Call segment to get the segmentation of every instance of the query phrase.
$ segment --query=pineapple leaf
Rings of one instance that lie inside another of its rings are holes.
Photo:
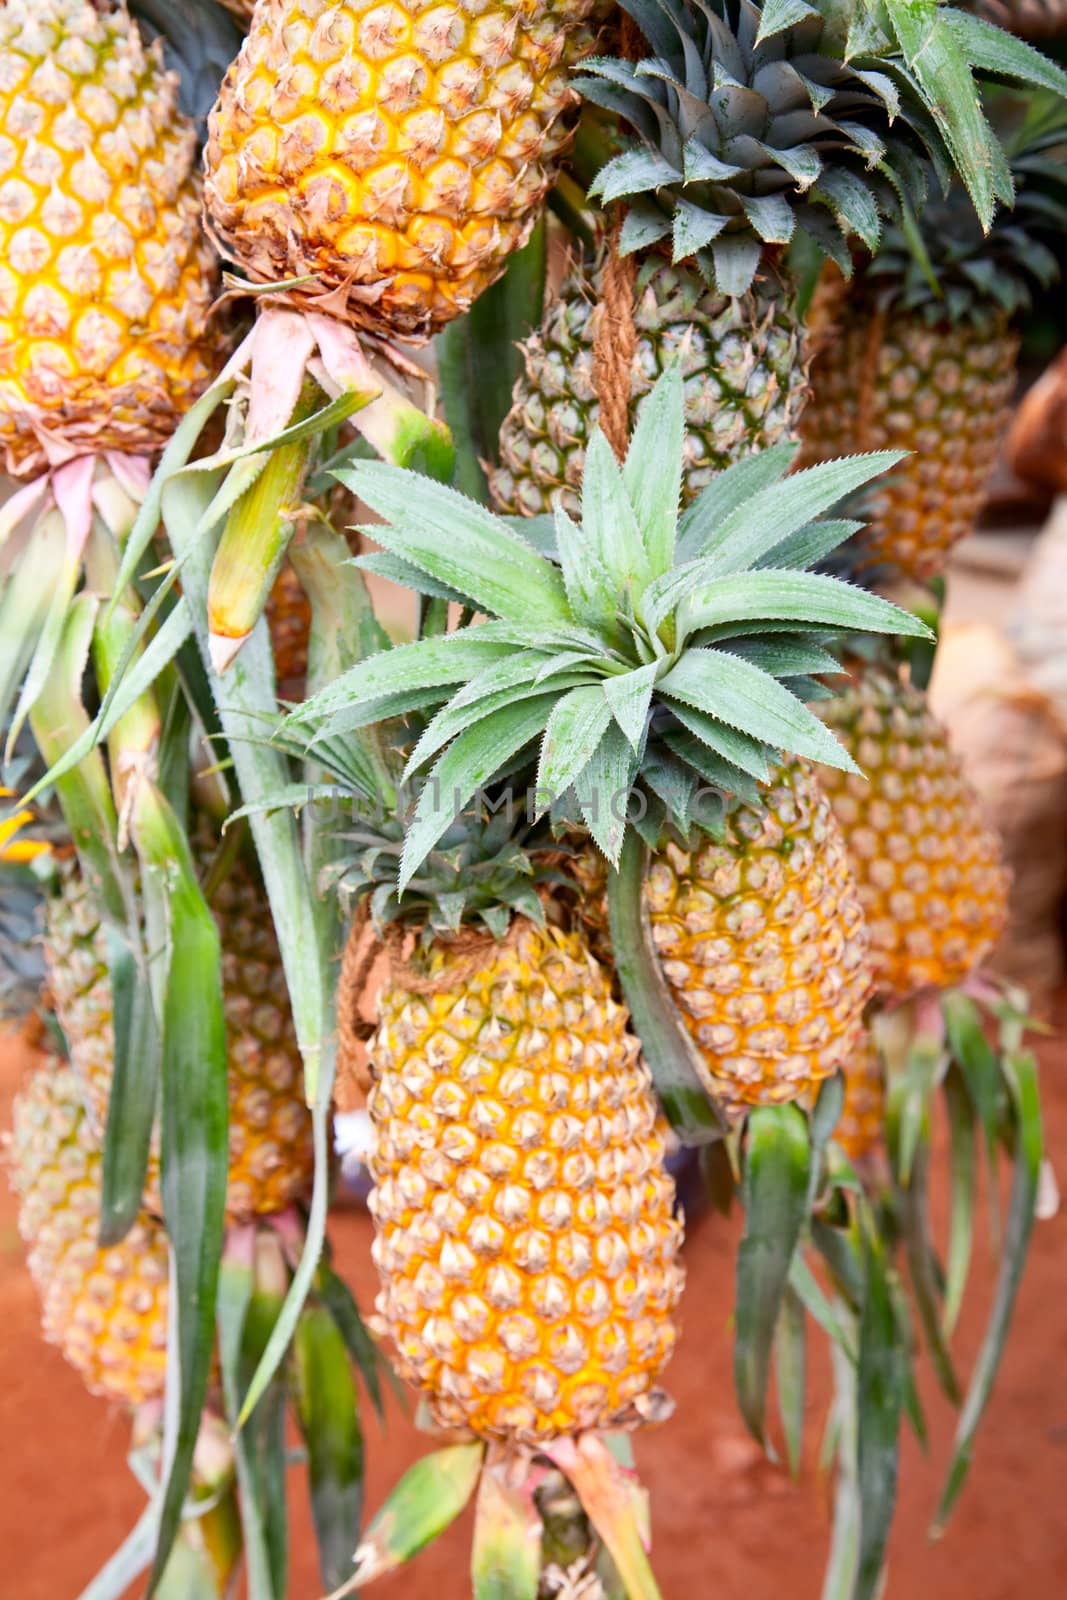
[[[724,237],[720,235],[711,241],[711,251],[714,268],[715,287],[719,293],[733,297],[738,297],[746,293],[752,285],[762,254],[761,242],[755,238],[750,239],[743,236]]]
[[[942,1532],[968,1473],[975,1434],[990,1396],[1010,1322],[1034,1224],[1044,1147],[1036,1061],[1029,1051],[1006,1051],[1000,1065],[1010,1093],[1014,1165],[1013,1180],[995,1292],[989,1321],[957,1427],[953,1455],[931,1533]]]
[[[596,552],[614,587],[612,614],[620,607],[620,592],[639,592],[651,575],[647,551],[633,506],[627,492],[622,472],[602,431],[596,426],[587,447],[582,488],[582,534],[585,541]],[[560,558],[566,568],[568,554],[560,543]],[[670,387],[667,381],[661,380],[654,393]]]
[[[316,1279],[316,1291],[338,1326],[350,1355],[360,1373],[377,1416],[381,1420],[385,1420],[380,1371],[382,1359],[377,1346],[367,1329],[351,1291],[343,1279],[325,1261],[320,1263]]]
[[[385,649],[353,666],[290,714],[290,725],[315,724],[331,712],[356,709],[359,705],[393,694],[405,694],[413,690],[446,688],[467,679],[488,665],[512,655],[507,645],[485,635],[482,624],[451,634]]]
[[[977,1118],[962,1071],[957,1062],[950,1062],[943,1085],[948,1119],[950,1143],[951,1215],[945,1279],[944,1301],[941,1324],[945,1338],[950,1338],[958,1319],[969,1274],[973,1248],[973,1229],[977,1174],[976,1143]]]
[[[688,600],[685,621],[687,633],[729,622],[779,620],[825,625],[844,632],[853,629],[923,638],[933,637],[924,622],[879,597],[836,579],[819,574],[767,570],[719,579]]]
[[[638,760],[627,738],[613,721],[607,728],[576,782],[579,804],[587,829],[610,863],[617,864],[624,839],[632,786],[638,767]]]
[[[114,1040],[112,1075],[104,1143],[99,1235],[100,1247],[117,1244],[126,1236],[140,1212],[144,1193],[161,1066],[161,1042],[151,989],[145,978],[147,964],[144,952],[131,949],[130,932],[105,923],[112,1006]]]
[[[871,1221],[862,1227],[863,1259],[863,1289],[859,1328],[857,1468],[860,1502],[859,1545],[853,1600],[874,1600],[882,1585],[886,1545],[896,1497],[900,1421],[905,1398],[902,1351],[884,1248]]]
[[[968,59],[952,31],[942,23],[937,0],[882,0],[883,9],[906,61],[967,188],[984,229],[988,230],[993,216],[996,194],[993,176],[996,167],[995,140],[981,107]]]
[[[521,683],[487,692],[475,698],[472,693],[461,701],[462,690],[433,718],[421,735],[409,758],[404,774],[405,780],[422,767],[452,739],[488,716],[508,706],[533,697],[543,697],[547,691],[557,696],[587,685],[588,675],[565,675],[548,685],[532,684],[525,676]],[[601,690],[597,686],[592,692],[600,696]]]
[[[1054,61],[1023,40],[979,16],[955,7],[946,7],[941,14],[942,23],[953,35],[973,68],[1017,81],[1030,86],[1046,88],[1059,97],[1067,97],[1067,73]]]
[[[717,718],[700,711],[680,700],[672,700],[668,694],[667,699],[678,722],[713,753],[745,774],[761,783],[766,783],[771,779],[767,745]]]
[[[755,493],[717,526],[698,553],[706,561],[708,577],[743,571],[774,549],[777,545],[847,495],[901,461],[907,452],[885,451],[825,462],[792,474],[785,482],[774,483]]]
[[[466,603],[466,597],[458,590],[432,578],[411,562],[385,551],[375,551],[359,557],[355,563],[359,569],[381,576],[418,594],[462,605]],[[361,530],[373,537],[376,524]]]
[[[807,1209],[811,1153],[806,1119],[795,1106],[756,1106],[749,1115],[742,1193],[745,1227],[737,1257],[734,1368],[735,1386],[742,1415],[754,1438],[766,1446],[765,1407],[773,1340],[787,1286],[791,1261],[799,1243]]]
[[[859,772],[851,758],[826,726],[787,690],[760,669],[724,651],[692,649],[661,679],[660,691],[783,751],[798,754],[846,771]]]
[[[673,559],[683,469],[685,434],[684,387],[680,367],[674,362],[668,367],[664,382],[658,383],[641,405],[622,472],[623,485],[635,513],[652,572],[665,571]]]
[[[464,1510],[478,1482],[485,1456],[485,1446],[481,1441],[447,1446],[418,1461],[409,1468],[372,1521],[355,1554],[356,1572],[328,1600],[336,1600],[401,1565],[434,1540]]]
[[[160,1511],[159,1533],[148,1591],[152,1595],[161,1579],[180,1524],[212,1363],[216,1297],[224,1231],[228,1157],[227,1051],[221,976],[221,953],[217,926],[200,890],[186,838],[162,796],[146,784],[138,793],[136,829],[145,872],[158,878],[166,897],[169,932],[169,954],[162,1017],[161,1187],[175,1283],[178,1402],[177,1428]]]
[[[791,27],[807,18],[817,16],[816,10],[805,0],[765,0],[765,4],[761,7],[759,27],[755,42],[760,43],[780,32]]]
[[[588,763],[590,750],[596,749],[611,723],[612,712],[601,685],[572,688],[553,706],[545,728],[537,774],[538,810],[542,813],[575,782]]]
[[[358,462],[336,474],[341,482],[387,520],[373,531],[379,543],[498,617],[524,622],[534,619],[553,625],[567,621],[566,599],[560,574],[509,525],[463,495],[411,471],[381,462]]]
[[[603,692],[616,722],[639,757],[643,748],[646,725],[659,667],[659,663],[653,662],[625,674],[604,678]]]
[[[618,605],[618,589],[596,546],[560,507],[555,511],[556,546],[569,599],[575,618],[585,626],[613,632]]]
[[[267,1530],[271,1520],[265,1480],[254,1454],[254,1426],[240,1431],[236,1426],[239,1407],[242,1350],[254,1285],[252,1237],[242,1229],[229,1237],[220,1271],[216,1311],[219,1361],[227,1420],[233,1431],[233,1447],[240,1502],[242,1545],[246,1565],[249,1600],[283,1600],[284,1574],[277,1583],[272,1568]]]
[[[846,540],[864,527],[864,522],[853,519],[837,519],[814,522],[796,530],[756,563],[757,569],[766,567],[801,570],[813,566],[835,550]]]
[[[775,638],[735,641],[728,651],[777,678],[810,673],[838,673],[842,670],[836,658],[816,644],[799,638],[793,639],[780,635]]]
[[[472,1600],[537,1600],[541,1567],[542,1522],[529,1485],[515,1486],[505,1460],[495,1461],[491,1454],[479,1479],[471,1560]]]
[[[749,804],[756,805],[759,799],[759,788],[749,775],[732,762],[718,755],[694,734],[687,731],[668,730],[664,736],[664,743],[672,750],[708,784]]]
[[[755,494],[784,478],[796,456],[799,446],[788,441],[746,457],[717,474],[712,481],[683,512],[678,523],[677,560],[692,560],[701,555],[719,527]]]
[[[782,1296],[775,1336],[775,1368],[778,1405],[786,1442],[787,1459],[790,1473],[794,1479],[799,1475],[805,1414],[806,1340],[806,1312],[803,1303],[788,1283]]]
[[[435,843],[480,787],[489,782],[508,761],[542,733],[555,696],[542,694],[501,708],[458,735],[434,767],[416,805],[406,837],[398,880],[398,892],[402,892]]]
[[[657,151],[638,147],[625,151],[611,160],[601,169],[589,190],[590,198],[599,198],[606,205],[640,190],[682,181],[683,174]]]
[[[364,1477],[362,1435],[359,1422],[358,1397],[343,1338],[327,1308],[313,1303],[305,1308],[294,1333],[294,1370],[297,1419],[307,1450],[312,1510],[322,1583],[328,1590],[342,1582],[348,1574],[359,1533]]]

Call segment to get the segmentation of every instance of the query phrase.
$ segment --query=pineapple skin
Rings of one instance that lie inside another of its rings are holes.
[[[280,685],[297,685],[306,680],[311,622],[311,604],[293,567],[287,561],[279,571],[267,602],[266,613],[270,632],[276,677]]]
[[[864,773],[863,778],[824,768],[821,779],[847,843],[871,937],[871,954],[879,992],[900,1000],[926,987],[949,988],[964,981],[990,952],[1005,925],[1010,874],[1001,861],[999,839],[983,818],[980,802],[950,747],[947,731],[931,712],[923,692],[882,671],[868,671],[819,711]]]
[[[663,1167],[664,1139],[648,1074],[624,1009],[612,1000],[609,979],[579,936],[523,924],[515,939],[491,952],[476,974],[427,998],[391,985],[380,998],[380,1023],[370,1048],[374,1083],[368,1103],[375,1136],[370,1165],[375,1184],[369,1203],[377,1227],[373,1255],[379,1272],[378,1325],[394,1342],[400,1375],[423,1391],[439,1424],[522,1444],[633,1419],[676,1343],[673,1309],[682,1291],[681,1224],[672,1214],[675,1186]],[[429,970],[447,979],[449,959],[438,947]]]
[[[714,474],[747,454],[795,436],[807,395],[805,339],[790,290],[771,278],[736,299],[712,292],[695,270],[654,257],[639,275],[633,308],[638,341],[633,363],[631,392],[635,403],[648,393],[671,360],[679,359],[685,379],[686,433],[683,496],[688,501],[707,486]],[[496,507],[505,514],[530,516],[551,512],[556,505],[577,517],[586,446],[600,411],[593,380],[593,348],[600,316],[599,268],[588,273],[578,266],[569,276],[538,331],[522,345],[526,370],[515,386],[512,408],[502,426],[499,443],[501,464],[490,473],[490,486]]]
[[[670,841],[652,858],[644,898],[665,977],[706,1071],[706,1088],[727,1108],[786,1103],[807,1094],[845,1064],[861,1036],[863,1009],[871,988],[868,933],[841,832],[811,768],[800,762],[783,766],[761,796],[762,808],[739,807],[727,816],[722,841],[703,836],[688,850]]]
[[[838,303],[832,333],[822,341],[812,365],[812,398],[804,415],[802,465],[863,450],[902,449],[914,452],[862,494],[861,510],[869,525],[848,547],[857,554],[857,571],[882,566],[903,577],[923,580],[942,574],[953,546],[971,533],[986,500],[1015,385],[1019,341],[1005,316],[967,318],[955,324],[893,307],[881,317],[871,297],[854,291]],[[874,345],[878,344],[872,384],[866,376]],[[861,428],[865,404],[868,426]]]
[[[158,47],[146,50],[124,10],[103,16],[86,0],[9,0],[0,10],[0,412],[0,456],[12,476],[25,476],[45,467],[39,429],[76,452],[151,452],[167,441],[180,417],[212,377],[221,342],[206,320],[218,286],[218,263],[202,232],[194,130],[177,109],[176,77],[163,71]]]
[[[102,1156],[82,1101],[80,1081],[71,1069],[48,1062],[34,1072],[15,1099],[8,1166],[13,1187],[20,1198],[19,1230],[28,1247],[28,1266],[41,1296],[43,1332],[80,1374],[91,1392],[134,1406],[162,1396],[165,1386],[169,1249],[161,1223],[143,1212],[120,1245],[101,1249],[96,1242],[101,1200]]]
[[[314,1164],[310,1116],[303,1098],[303,1073],[276,940],[262,894],[252,876],[239,866],[220,886],[212,902],[222,941],[223,999],[228,1038],[230,1127],[227,1218],[230,1223],[280,1212],[310,1189]],[[114,1043],[111,996],[104,933],[86,883],[76,868],[65,873],[61,893],[50,900],[46,915],[45,951],[49,988],[97,1138],[105,1126],[112,1078]],[[158,1160],[153,1150],[145,1199],[147,1210],[161,1215]]]
[[[865,1031],[843,1068],[844,1098],[841,1115],[833,1136],[851,1162],[860,1162],[881,1145],[884,1135],[886,1111],[886,1087],[883,1065],[870,1033]]]
[[[206,204],[221,246],[258,282],[314,274],[319,285],[296,294],[311,303],[326,290],[339,292],[330,310],[378,333],[421,339],[460,314],[500,275],[508,255],[525,241],[569,138],[577,99],[568,70],[593,41],[584,26],[591,0],[260,0],[240,55],[228,73],[208,125]]]

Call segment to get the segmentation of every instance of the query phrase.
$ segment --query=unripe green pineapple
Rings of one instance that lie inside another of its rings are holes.
[[[167,1329],[168,1251],[163,1225],[143,1211],[121,1244],[101,1249],[97,1242],[101,1197],[102,1155],[83,1101],[81,1085],[73,1069],[48,1061],[33,1074],[15,1100],[13,1132],[9,1153],[11,1181],[20,1199],[19,1228],[28,1248],[28,1265],[41,1296],[44,1334],[80,1373],[91,1391],[133,1405],[162,1395],[165,1382]]]
[[[227,1211],[231,1221],[278,1212],[308,1191],[313,1168],[310,1116],[303,1097],[303,1075],[278,948],[262,892],[253,876],[240,863],[221,884],[213,901],[223,949],[223,991],[229,1050],[230,1151]],[[98,1136],[105,1126],[113,1065],[112,1003],[104,934],[92,896],[79,870],[72,866],[63,877],[61,892],[48,903],[45,949],[52,1000]],[[159,1213],[158,1163],[152,1158],[146,1204]]]
[[[636,411],[669,362],[679,360],[685,380],[686,431],[683,499],[692,499],[718,471],[746,455],[796,435],[807,394],[804,338],[790,293],[772,273],[738,298],[710,290],[695,268],[654,255],[641,266],[635,285],[634,318],[638,341],[632,365],[631,392]],[[515,386],[513,406],[502,427],[499,444],[501,463],[489,476],[493,498],[500,510],[513,515],[542,515],[558,504],[573,515],[578,509],[586,445],[600,414],[593,373],[593,346],[604,309],[600,299],[603,261],[590,269],[575,265],[537,332],[523,344],[525,371]]]

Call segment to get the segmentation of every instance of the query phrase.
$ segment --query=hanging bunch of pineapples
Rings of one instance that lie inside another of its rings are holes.
[[[149,1567],[152,1592],[224,1594],[242,1557],[255,1600],[287,1594],[276,1516],[290,1391],[305,1435],[324,1583],[347,1591],[399,1566],[475,1498],[473,1595],[658,1595],[629,1436],[670,1417],[662,1380],[678,1335],[684,1236],[667,1147],[695,1148],[711,1192],[739,1194],[735,1383],[744,1422],[767,1447],[770,1363],[789,1462],[802,1452],[804,1342],[816,1324],[835,1350],[833,1593],[866,1600],[882,1585],[901,1422],[920,1424],[902,1251],[923,1336],[948,1393],[960,1399],[949,1341],[968,1275],[975,1141],[1015,1150],[1015,1197],[991,1327],[965,1402],[942,1514],[958,1492],[1009,1320],[1034,1205],[1041,1137],[1022,1001],[980,974],[1006,914],[999,850],[916,680],[931,628],[874,587],[888,573],[930,577],[976,512],[1010,390],[1011,317],[1054,269],[1047,240],[1063,231],[1061,69],[971,12],[906,4],[547,0],[370,5],[352,0],[0,0],[0,439],[16,483],[0,510],[0,724],[31,730],[47,776],[8,778],[23,803],[54,793],[65,820],[43,918],[47,1000],[64,1059],[45,1059],[18,1099],[10,1162],[46,1332],[96,1389],[135,1410],[134,1446],[157,1488],[101,1595]],[[355,1361],[377,1400],[376,1348],[324,1253],[337,1044],[367,1070],[377,1299],[370,1324],[439,1440],[363,1533]],[[944,1273],[930,1241],[925,1199],[930,1102],[942,1085],[953,1117],[956,1204]],[[391,583],[411,597],[403,637],[388,634],[375,605]],[[1001,1050],[986,1042],[978,1006],[999,1021]]]

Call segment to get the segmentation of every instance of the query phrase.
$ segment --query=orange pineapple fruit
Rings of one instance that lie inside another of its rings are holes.
[[[0,9],[0,460],[14,477],[38,471],[46,464],[44,441],[78,452],[151,452],[167,441],[181,415],[211,378],[220,341],[207,322],[218,284],[217,261],[202,232],[194,128],[177,110],[177,78],[163,70],[158,44],[146,50],[125,9],[100,10],[87,0],[8,0]]]
[[[384,990],[370,1053],[374,1082],[371,1093],[374,1254],[382,1285],[377,1304],[379,1324],[395,1343],[399,1373],[426,1393],[438,1423],[525,1444],[590,1428],[608,1428],[639,1414],[676,1341],[673,1311],[682,1289],[681,1224],[673,1215],[674,1187],[663,1166],[664,1138],[647,1069],[605,974],[581,937],[519,921],[505,942],[491,947],[472,973],[438,943],[429,961],[434,993],[409,992],[401,980]]]
[[[979,801],[950,746],[947,730],[933,715],[923,692],[886,670],[865,670],[848,690],[819,708],[862,771],[862,778],[825,768],[820,777],[846,841],[871,936],[871,955],[879,991],[898,1000],[926,987],[949,988],[964,981],[990,952],[1005,925],[1009,875],[1002,862],[998,838],[984,820]]]

